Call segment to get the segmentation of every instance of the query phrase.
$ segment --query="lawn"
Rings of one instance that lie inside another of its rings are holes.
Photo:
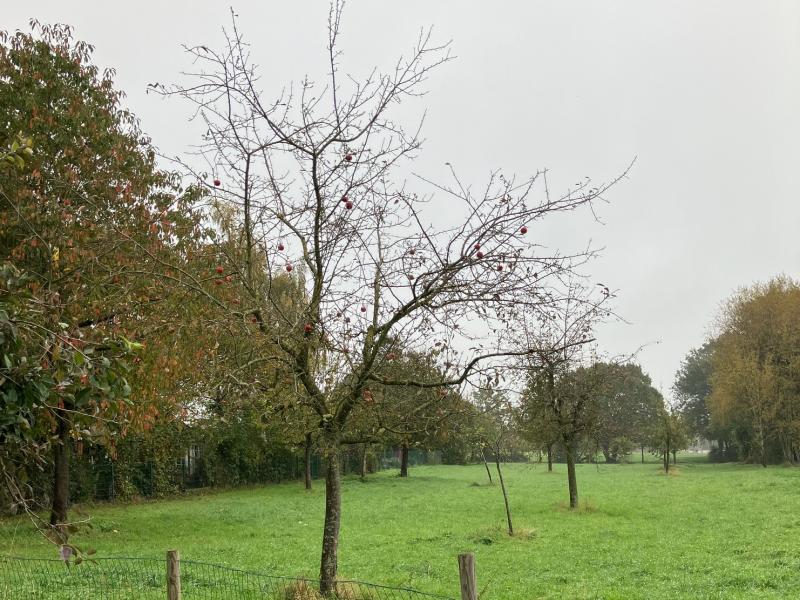
[[[800,598],[800,469],[683,462],[672,476],[664,476],[656,464],[579,465],[578,480],[585,506],[576,514],[565,510],[566,480],[564,464],[548,474],[542,465],[508,465],[505,471],[517,537],[505,536],[501,488],[488,485],[483,466],[413,467],[409,479],[399,479],[392,470],[374,475],[365,483],[350,477],[344,483],[339,573],[344,577],[458,596],[456,554],[465,551],[475,552],[482,599],[583,598]],[[179,548],[183,557],[280,575],[316,576],[324,505],[323,486],[319,480],[310,494],[298,483],[216,493],[157,502],[89,507],[95,529],[79,541],[96,548],[99,556],[162,557],[166,549]],[[54,557],[54,549],[36,537],[25,519],[0,521],[0,554]]]

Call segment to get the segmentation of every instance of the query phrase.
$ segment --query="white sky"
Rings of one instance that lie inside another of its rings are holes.
[[[800,278],[800,204],[793,181],[800,165],[800,1],[556,1],[476,2],[459,0],[349,1],[343,22],[343,68],[358,76],[374,65],[387,67],[414,42],[420,27],[432,25],[439,40],[452,40],[457,59],[433,74],[427,85],[430,94],[421,102],[401,109],[407,123],[427,108],[426,143],[414,170],[437,180],[446,177],[446,160],[476,184],[495,168],[524,175],[549,167],[557,190],[588,175],[599,182],[613,177],[638,156],[632,175],[609,194],[610,204],[599,208],[603,226],[581,217],[558,220],[547,232],[533,231],[550,245],[566,250],[582,247],[590,240],[606,250],[591,268],[593,278],[619,290],[618,311],[631,323],[608,325],[601,332],[601,345],[611,353],[628,353],[649,342],[639,360],[666,394],[683,354],[703,340],[720,301],[741,285],[782,273]],[[220,46],[222,26],[231,23],[226,3],[203,1],[120,2],[59,1],[4,2],[1,29],[27,28],[28,18],[75,25],[77,37],[96,45],[95,62],[117,68],[117,86],[128,94],[127,103],[163,152],[174,156],[198,141],[198,130],[187,124],[188,106],[144,93],[148,82],[174,83],[189,65],[181,43]],[[233,2],[271,98],[289,81],[324,73],[327,5],[323,0]]]

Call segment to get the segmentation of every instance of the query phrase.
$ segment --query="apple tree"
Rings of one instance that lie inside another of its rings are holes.
[[[460,386],[494,371],[513,356],[537,356],[537,346],[520,348],[517,323],[521,315],[542,315],[564,291],[561,281],[591,256],[591,252],[564,253],[541,246],[538,234],[549,216],[591,206],[613,183],[594,185],[587,179],[555,196],[545,184],[545,171],[521,179],[494,171],[480,188],[469,185],[451,169],[444,184],[416,178],[413,190],[400,174],[420,151],[422,140],[419,127],[406,128],[392,117],[396,105],[419,99],[429,74],[450,60],[449,46],[434,44],[429,33],[423,33],[410,51],[385,72],[376,70],[360,80],[344,72],[338,47],[342,6],[334,2],[330,12],[327,46],[327,81],[318,83],[306,78],[269,98],[269,80],[261,79],[235,19],[220,50],[199,46],[187,49],[196,67],[184,85],[158,89],[189,102],[205,129],[199,158],[185,160],[186,170],[202,183],[204,172],[212,172],[211,193],[235,212],[243,251],[222,265],[240,294],[240,303],[228,309],[230,320],[255,320],[252,335],[262,336],[275,351],[270,360],[289,369],[299,392],[297,398],[313,415],[319,447],[327,459],[325,512],[319,584],[323,594],[335,590],[341,510],[340,446],[346,442],[351,417],[369,401],[372,386],[445,390]],[[448,349],[436,355],[438,376],[433,380],[413,375],[382,374],[396,343],[408,351],[428,354],[434,340],[444,340]],[[305,291],[301,305],[292,311],[281,310],[270,291],[280,276],[292,276]],[[447,222],[433,224],[432,200],[447,202]],[[199,282],[186,276],[185,284],[197,290]]]

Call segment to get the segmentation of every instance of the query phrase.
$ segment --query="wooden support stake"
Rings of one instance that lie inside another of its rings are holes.
[[[478,600],[476,577],[475,570],[475,560],[473,552],[458,555],[461,597],[462,600]]]
[[[167,600],[181,600],[180,564],[179,552],[176,550],[167,551]]]

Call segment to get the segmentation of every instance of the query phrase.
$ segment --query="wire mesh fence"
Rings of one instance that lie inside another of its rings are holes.
[[[76,565],[59,560],[0,556],[0,598],[11,600],[70,600],[101,599],[106,600],[161,599],[167,598],[166,560],[135,558],[103,558],[88,560]],[[180,560],[180,575],[181,598],[188,600],[220,600],[224,599],[251,600],[413,600],[454,600],[448,597],[402,588],[384,586],[355,581],[339,581],[335,595],[325,596],[319,595],[317,581],[270,575],[196,561]]]

